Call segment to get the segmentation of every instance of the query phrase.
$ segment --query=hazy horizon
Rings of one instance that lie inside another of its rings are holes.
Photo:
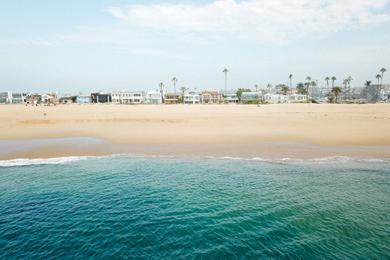
[[[113,1],[102,0],[94,1],[26,1],[3,1],[0,5],[0,91],[57,91],[63,93],[73,93],[95,91],[158,89],[158,82],[164,82],[168,91],[173,89],[171,80],[174,76],[178,78],[177,89],[183,86],[190,88],[220,90],[224,88],[224,76],[222,71],[225,67],[229,69],[229,89],[251,88],[256,84],[263,88],[268,84],[289,84],[288,74],[294,74],[293,84],[304,81],[309,76],[323,85],[325,76],[336,76],[339,86],[343,78],[353,77],[352,86],[363,86],[365,79],[376,83],[375,76],[383,66],[390,70],[390,0],[295,0],[291,1],[277,0],[253,0],[241,1],[229,0],[207,1],[125,1],[121,0]],[[385,73],[384,82],[389,82],[390,76]]]

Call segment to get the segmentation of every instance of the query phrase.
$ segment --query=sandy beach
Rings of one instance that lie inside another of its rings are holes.
[[[4,148],[0,155],[0,159],[19,158],[28,158],[77,155],[101,155],[122,152],[130,152],[146,154],[239,156],[280,157],[298,157],[347,156],[390,158],[390,104],[360,105],[302,104],[264,105],[259,107],[250,105],[168,105],[153,106],[143,105],[135,106],[98,104],[100,105],[64,105],[48,107],[40,106],[4,105],[0,107],[0,138],[2,142],[8,141],[8,148],[17,146],[11,142],[19,142],[17,150]],[[49,141],[61,138],[94,138],[102,142],[71,142],[62,141],[53,143]],[[24,147],[23,143],[29,140],[47,140]]]

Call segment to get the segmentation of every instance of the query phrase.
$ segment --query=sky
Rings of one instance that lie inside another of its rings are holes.
[[[224,88],[223,68],[228,68],[228,89],[251,88],[256,84],[263,88],[268,84],[289,84],[288,76],[293,73],[293,85],[304,81],[307,76],[317,80],[320,86],[325,84],[324,78],[335,76],[339,85],[344,78],[352,76],[352,86],[363,86],[366,79],[376,82],[375,77],[383,66],[389,70],[384,76],[384,82],[390,82],[390,0],[183,0],[179,1],[169,0],[118,0],[114,1],[102,0],[0,0],[0,91],[21,91],[74,93],[96,91],[157,89],[159,82],[164,82],[167,90],[173,89],[171,78],[178,78],[177,88],[184,86],[191,89],[219,90]]]

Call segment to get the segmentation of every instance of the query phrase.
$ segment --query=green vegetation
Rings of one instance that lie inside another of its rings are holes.
[[[339,96],[342,92],[342,88],[337,86],[335,87],[333,87],[330,93],[330,95],[328,95],[328,100],[329,98],[330,103],[338,103],[338,98]]]
[[[304,83],[298,83],[296,89],[297,89],[297,93],[299,94],[308,95],[308,91]]]
[[[283,85],[281,89],[281,90],[284,95],[288,95],[287,94],[289,90],[289,87],[285,85]]]
[[[236,93],[237,96],[239,100],[241,100],[241,96],[243,92],[249,92],[253,91],[251,89],[243,88],[239,88]]]

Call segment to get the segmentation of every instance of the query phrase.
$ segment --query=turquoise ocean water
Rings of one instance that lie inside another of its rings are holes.
[[[203,258],[207,259],[268,258],[290,258],[311,259],[316,258],[343,259],[347,258],[378,259],[390,259],[390,162],[379,160],[355,160],[348,158],[326,158],[318,160],[281,160],[269,161],[236,159],[123,156],[79,158],[74,157],[43,160],[0,161],[0,259],[49,259],[67,258],[72,259],[101,258],[177,259]]]

